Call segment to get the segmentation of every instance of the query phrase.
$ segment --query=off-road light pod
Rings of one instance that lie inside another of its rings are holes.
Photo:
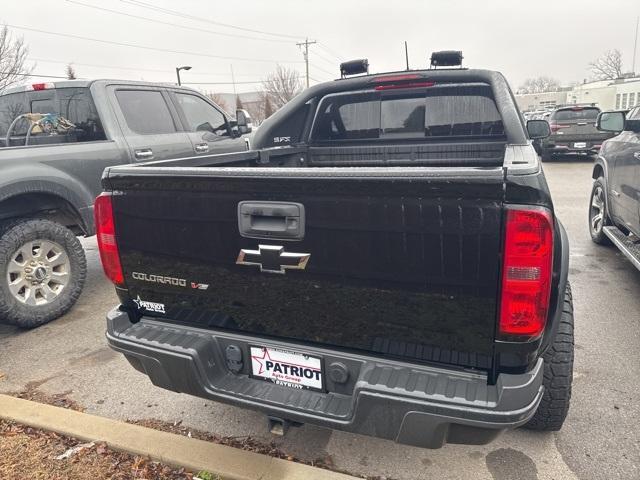
[[[115,226],[113,214],[112,197],[111,193],[102,193],[96,199],[94,205],[94,214],[97,239],[101,260],[105,274],[111,282],[117,285],[124,285],[124,277],[121,265],[118,247],[116,237]]]
[[[499,325],[499,333],[501,338],[519,337],[523,339],[535,338],[541,335],[545,328],[549,305],[552,273],[553,247],[553,223],[551,213],[545,208],[532,208],[528,209],[507,209],[506,222]]]
[[[340,69],[341,77],[343,78],[347,76],[360,74],[364,73],[368,73],[369,65],[368,59],[360,59],[340,63]]]
[[[430,64],[432,68],[442,67],[461,66],[463,58],[462,51],[457,51],[450,50],[446,51],[433,52],[430,59]]]

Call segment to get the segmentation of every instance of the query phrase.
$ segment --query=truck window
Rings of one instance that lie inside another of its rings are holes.
[[[175,133],[177,130],[170,111],[160,91],[146,90],[116,90],[116,96],[117,100],[126,122],[128,126],[133,132],[144,135],[163,134]]]
[[[22,114],[29,113],[54,114],[66,119],[75,125],[73,129],[63,135],[53,135],[41,133],[33,134],[29,144],[44,144],[95,141],[105,140],[106,136],[88,87],[70,87],[30,92],[18,92],[0,97],[0,136],[4,137],[13,120]],[[24,139],[19,138],[25,136],[30,125],[29,121],[25,119],[18,122],[12,132],[12,145],[23,145]]]
[[[416,139],[482,137],[505,137],[503,123],[492,96],[491,89],[485,85],[468,84],[470,85],[445,85],[404,92],[361,92],[330,95],[321,100],[312,133],[312,140],[317,141],[333,141],[367,139],[391,140],[406,138]]]
[[[553,117],[556,121],[567,121],[596,120],[597,117],[600,111],[598,108],[583,108],[577,107],[577,108],[558,110]]]
[[[208,131],[220,135],[227,134],[227,124],[224,115],[214,107],[201,98],[195,95],[180,93],[176,93],[175,96],[187,122],[186,129],[191,132]]]

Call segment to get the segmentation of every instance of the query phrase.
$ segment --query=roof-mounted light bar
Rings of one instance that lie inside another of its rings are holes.
[[[433,52],[431,56],[430,63],[432,68],[442,67],[446,67],[461,66],[463,58],[462,51],[447,50],[449,51],[445,51]]]
[[[340,63],[340,69],[341,77],[344,78],[347,76],[361,74],[368,74],[369,64],[368,59],[359,59]]]

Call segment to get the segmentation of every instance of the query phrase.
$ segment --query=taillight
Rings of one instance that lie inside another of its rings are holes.
[[[103,193],[96,198],[94,206],[94,211],[97,241],[104,271],[109,280],[115,284],[120,285],[124,284],[124,277],[120,261],[114,222],[112,202],[112,196],[107,193]]]
[[[511,209],[507,211],[499,327],[499,332],[503,338],[517,336],[529,338],[538,337],[544,330],[548,312],[551,286],[553,247],[553,224],[550,212],[544,209]]]
[[[552,121],[549,125],[552,132],[556,132],[561,129],[570,127],[570,125],[564,124],[560,124],[553,122]]]

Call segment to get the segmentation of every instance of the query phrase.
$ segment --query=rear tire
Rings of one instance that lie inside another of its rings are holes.
[[[543,355],[544,365],[544,374],[543,385],[545,390],[540,404],[535,414],[525,425],[527,429],[543,431],[556,431],[560,430],[566,418],[570,403],[573,374],[574,352],[574,327],[573,308],[571,287],[568,283],[565,292],[562,314],[556,335],[552,343]]]
[[[593,242],[602,245],[610,245],[611,242],[604,232],[604,227],[612,225],[608,215],[606,203],[606,191],[604,177],[598,177],[593,184],[589,204],[589,212],[588,219],[589,231]]]
[[[23,328],[34,328],[59,317],[65,313],[75,304],[84,286],[86,274],[86,259],[81,245],[74,233],[62,225],[48,220],[34,219],[22,219],[4,224],[0,230],[0,320]]]
[[[547,162],[551,161],[553,157],[552,156],[550,152],[543,147],[541,147],[541,151],[540,156],[542,162]]]

